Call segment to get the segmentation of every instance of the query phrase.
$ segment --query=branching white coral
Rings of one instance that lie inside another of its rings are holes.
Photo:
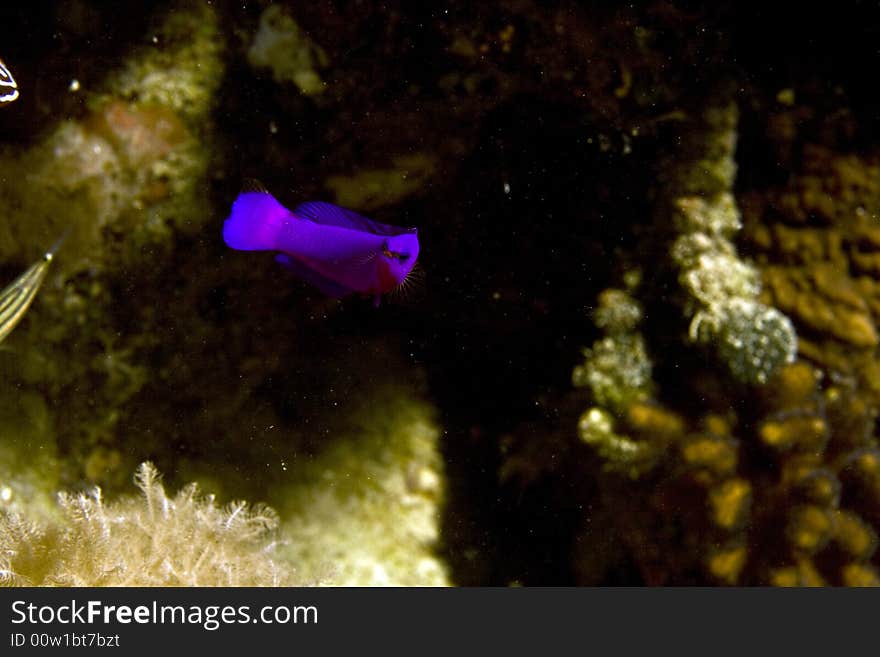
[[[97,487],[88,493],[59,495],[60,519],[56,524],[40,526],[12,514],[0,515],[0,582],[8,584],[84,586],[259,586],[291,584],[292,573],[273,559],[272,531],[279,525],[274,510],[261,505],[251,506],[241,500],[219,508],[212,495],[202,495],[195,484],[187,485],[172,497],[167,496],[154,465],[144,462],[134,477],[142,496],[105,504]]]

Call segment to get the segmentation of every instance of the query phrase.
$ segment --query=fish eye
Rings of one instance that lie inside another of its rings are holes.
[[[398,259],[401,263],[406,261],[409,259],[410,255],[409,253],[398,253],[397,256]]]

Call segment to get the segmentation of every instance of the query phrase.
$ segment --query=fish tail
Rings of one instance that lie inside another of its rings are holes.
[[[226,220],[223,227],[223,237],[226,244],[233,249],[242,250],[276,250],[281,231],[286,221],[292,216],[272,195],[266,192],[243,192],[234,202],[231,215]]]

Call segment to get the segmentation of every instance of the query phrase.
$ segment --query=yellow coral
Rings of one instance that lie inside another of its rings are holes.
[[[729,531],[739,528],[747,520],[751,501],[751,486],[748,481],[741,479],[731,479],[710,490],[709,496],[712,520],[718,527]]]
[[[708,570],[711,575],[722,582],[726,584],[732,585],[737,583],[739,576],[747,561],[747,551],[745,545],[735,545],[723,548],[711,554],[708,560]]]

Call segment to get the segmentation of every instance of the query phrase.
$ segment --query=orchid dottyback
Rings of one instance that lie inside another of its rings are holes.
[[[377,307],[382,295],[397,289],[412,271],[419,253],[417,230],[378,223],[347,209],[326,202],[307,202],[299,205],[291,212],[266,191],[248,191],[240,194],[233,205],[231,214],[223,225],[223,238],[229,247],[239,250],[277,251],[276,260],[299,277],[330,297],[339,298],[356,293],[372,296]]]

